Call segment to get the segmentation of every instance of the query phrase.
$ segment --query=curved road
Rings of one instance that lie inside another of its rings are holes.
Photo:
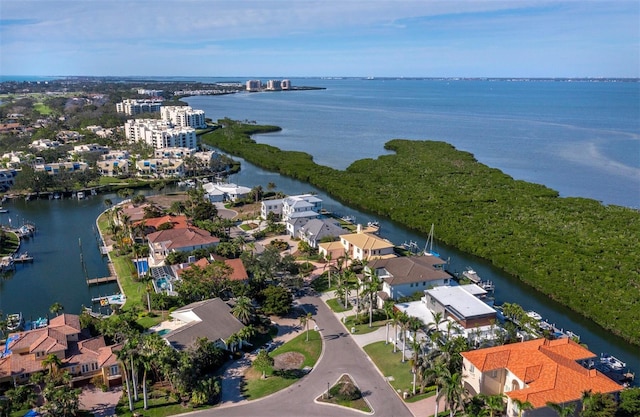
[[[206,416],[269,417],[291,416],[318,417],[342,417],[357,416],[362,417],[363,413],[352,409],[317,403],[313,401],[327,390],[327,383],[333,385],[343,373],[348,373],[355,381],[374,411],[373,415],[388,417],[412,417],[413,415],[378,371],[376,367],[348,333],[332,312],[319,297],[306,296],[298,300],[300,307],[313,314],[323,338],[323,352],[314,370],[290,387],[265,398],[230,406],[224,406],[189,414]]]

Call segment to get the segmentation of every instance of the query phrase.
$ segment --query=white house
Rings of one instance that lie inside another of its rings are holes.
[[[202,185],[205,192],[205,197],[209,199],[212,202],[236,201],[236,200],[244,198],[250,194],[251,189],[247,187],[241,186],[231,183],[216,183],[208,182]]]
[[[443,269],[446,262],[439,258],[434,256],[424,256],[396,257],[371,260],[365,267],[365,269],[374,271],[382,281],[382,290],[388,298],[396,300],[403,297],[407,297],[412,295],[419,291],[422,292],[427,289],[450,284],[452,276]]]

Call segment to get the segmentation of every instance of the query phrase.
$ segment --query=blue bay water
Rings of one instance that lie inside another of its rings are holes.
[[[395,138],[445,141],[464,151],[472,152],[480,162],[503,171],[514,178],[545,185],[560,192],[561,196],[592,198],[606,203],[640,208],[640,83],[636,82],[433,80],[293,79],[293,85],[323,87],[327,90],[248,93],[220,96],[189,97],[185,100],[193,107],[204,110],[207,116],[215,120],[225,117],[281,126],[282,132],[256,136],[255,140],[284,149],[308,152],[318,164],[344,169],[355,160],[385,155],[384,143]]]

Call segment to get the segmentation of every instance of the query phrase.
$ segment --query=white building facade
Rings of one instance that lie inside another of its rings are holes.
[[[203,110],[195,110],[188,106],[162,106],[160,110],[162,120],[170,122],[173,126],[190,127],[197,129],[206,128],[205,114]]]
[[[156,149],[172,147],[183,147],[193,149],[197,148],[197,139],[195,129],[191,127],[173,127],[169,122],[155,119],[138,119],[134,120],[130,120],[125,123],[125,134],[130,143],[140,142],[144,142]]]
[[[162,104],[162,100],[148,100],[126,99],[121,102],[116,104],[116,109],[118,113],[124,113],[128,115],[133,115],[145,113],[150,113],[159,112],[161,108]]]

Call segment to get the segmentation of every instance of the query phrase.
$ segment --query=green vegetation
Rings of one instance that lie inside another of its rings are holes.
[[[385,378],[388,378],[389,382],[394,389],[408,392],[412,392],[412,383],[413,377],[411,371],[411,365],[409,361],[401,362],[402,355],[400,351],[393,353],[393,348],[391,344],[386,344],[382,341],[370,344],[364,347],[364,350],[378,368]]]
[[[252,400],[264,397],[287,387],[299,380],[304,374],[303,372],[279,371],[274,371],[272,367],[266,370],[261,366],[256,367],[254,363],[254,367],[245,376],[245,384],[243,389],[243,393],[246,398]],[[322,351],[322,340],[318,331],[309,331],[308,335],[309,341],[306,340],[307,336],[307,332],[303,333],[272,352],[270,356],[275,357],[281,354],[292,352],[296,352],[301,354],[305,357],[300,367],[313,367],[319,358]],[[263,374],[267,374],[267,378],[262,378]]]
[[[345,308],[343,303],[339,300],[336,298],[332,299],[326,300],[326,304],[330,307],[332,311],[338,313],[348,311],[352,309],[352,305],[349,305]]]
[[[459,151],[444,142],[392,140],[384,147],[396,154],[357,161],[343,171],[315,164],[310,155],[300,152],[286,152],[265,144],[256,144],[249,136],[253,134],[277,131],[278,127],[246,125],[224,120],[222,128],[202,136],[203,142],[240,157],[263,168],[307,182],[328,192],[343,203],[383,216],[425,234],[434,223],[439,239],[447,244],[490,261],[496,266],[632,343],[640,344],[640,310],[637,305],[640,294],[640,270],[637,265],[637,255],[640,251],[640,214],[637,210],[616,206],[605,206],[594,200],[579,198],[560,198],[556,191],[540,185],[515,180],[502,172],[479,163],[470,153]],[[597,294],[607,294],[606,298],[593,296]]]
[[[371,327],[369,327],[368,318],[368,314],[365,312],[359,314],[359,318],[357,321],[355,315],[349,316],[344,323],[348,330],[355,326],[355,334],[366,334],[377,330],[381,327],[384,327],[388,321],[384,320],[374,321]]]
[[[319,401],[339,405],[344,407],[353,408],[368,413],[372,412],[372,410],[367,402],[363,397],[361,392],[349,375],[344,374],[329,390],[329,399],[326,393],[316,399]]]
[[[15,233],[2,230],[0,233],[0,257],[9,256],[15,253],[19,247],[19,238]]]

